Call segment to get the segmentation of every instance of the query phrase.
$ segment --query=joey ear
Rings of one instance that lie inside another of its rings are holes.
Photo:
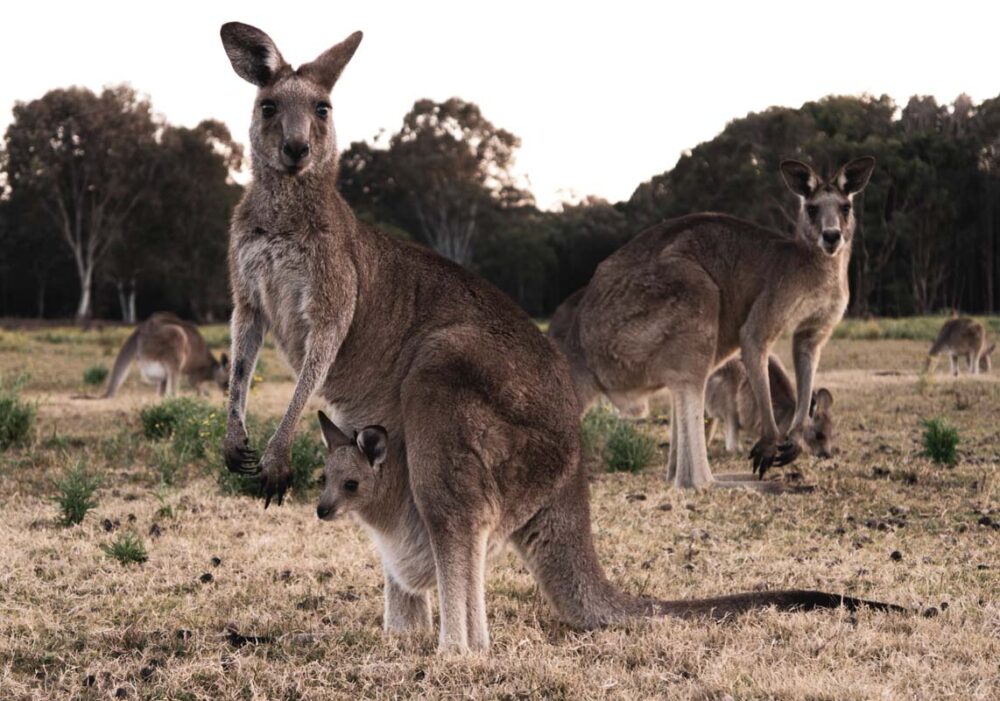
[[[331,451],[337,447],[351,445],[351,441],[327,416],[321,409],[318,415],[322,436],[327,449]]]
[[[357,49],[363,37],[362,32],[356,31],[344,40],[324,52],[313,61],[299,67],[298,74],[312,80],[324,88],[327,92],[331,90]]]
[[[827,412],[832,406],[834,402],[832,393],[827,388],[821,388],[813,394],[813,403],[816,410]]]
[[[876,162],[873,156],[865,156],[850,161],[839,169],[833,181],[842,192],[847,195],[853,195],[862,191],[867,185],[874,170]]]
[[[381,426],[374,425],[366,427],[357,435],[356,442],[358,447],[365,455],[372,466],[377,467],[384,461],[387,453],[387,431]]]
[[[230,22],[222,25],[220,33],[225,50],[236,73],[245,80],[259,87],[269,84],[280,69],[287,65],[271,38],[265,33],[253,26],[237,22]]]
[[[795,194],[806,199],[815,192],[820,183],[820,178],[810,166],[797,160],[784,160],[780,165],[781,172],[787,187]]]

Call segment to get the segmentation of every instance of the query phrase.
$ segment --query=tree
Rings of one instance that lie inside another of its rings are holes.
[[[36,201],[72,256],[79,281],[79,299],[75,315],[79,320],[90,318],[93,313],[93,288],[97,267],[123,235],[130,218],[151,184],[156,163],[154,154],[157,125],[152,116],[150,104],[127,85],[106,89],[98,95],[84,88],[54,89],[35,101],[15,104],[14,118],[5,135],[6,170],[12,201],[27,197]]]

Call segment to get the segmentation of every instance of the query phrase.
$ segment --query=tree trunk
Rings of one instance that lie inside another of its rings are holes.
[[[130,287],[128,295],[127,316],[126,322],[134,325],[136,322],[136,297],[137,297],[135,280],[133,279],[130,283]]]
[[[76,321],[85,321],[91,319],[93,314],[92,309],[92,288],[93,266],[89,265],[85,267],[80,279],[81,287],[81,292],[76,315]]]

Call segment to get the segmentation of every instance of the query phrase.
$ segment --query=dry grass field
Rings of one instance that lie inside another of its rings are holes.
[[[723,622],[650,620],[593,632],[572,631],[555,621],[526,571],[512,553],[493,563],[486,598],[493,640],[490,655],[437,656],[434,636],[390,637],[382,633],[381,569],[370,542],[353,521],[321,522],[314,516],[315,500],[298,498],[265,512],[260,501],[224,494],[210,466],[188,468],[167,487],[153,464],[160,448],[142,437],[138,411],[157,402],[152,389],[131,378],[117,399],[84,400],[83,371],[94,365],[110,366],[125,329],[83,332],[59,328],[0,332],[0,378],[29,375],[21,396],[37,406],[37,426],[31,443],[0,454],[0,699],[301,699],[376,698],[985,699],[1000,697],[1000,373],[955,381],[939,369],[930,381],[918,375],[927,341],[834,339],[825,354],[819,380],[836,395],[839,453],[830,461],[802,457],[790,471],[817,488],[811,494],[768,497],[735,490],[677,494],[663,480],[664,454],[640,474],[594,472],[592,498],[597,550],[612,579],[629,592],[685,597],[779,587],[817,588],[891,601],[938,616],[832,612],[781,614],[767,610]],[[57,479],[79,461],[103,479],[95,506],[77,526],[63,527],[53,498]],[[291,392],[291,375],[269,348],[249,407],[260,418],[279,416]],[[951,469],[921,457],[921,419],[940,417],[960,431],[959,462]],[[149,558],[144,564],[121,565],[103,549],[127,531],[141,538]],[[747,461],[726,456],[718,439],[709,449],[716,471],[745,470]],[[646,422],[661,444],[669,434],[664,420]],[[209,329],[210,341],[225,344],[225,328]],[[223,398],[216,389],[207,400],[221,407]]]

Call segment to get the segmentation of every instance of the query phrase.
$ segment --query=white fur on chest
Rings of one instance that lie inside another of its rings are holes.
[[[426,532],[422,524],[401,537],[385,534],[367,525],[359,518],[358,520],[368,532],[378,551],[384,567],[395,582],[412,593],[420,593],[434,586],[436,579],[434,557]]]
[[[138,364],[141,376],[145,382],[155,384],[167,379],[167,372],[166,368],[162,363],[153,361],[139,361]]]

